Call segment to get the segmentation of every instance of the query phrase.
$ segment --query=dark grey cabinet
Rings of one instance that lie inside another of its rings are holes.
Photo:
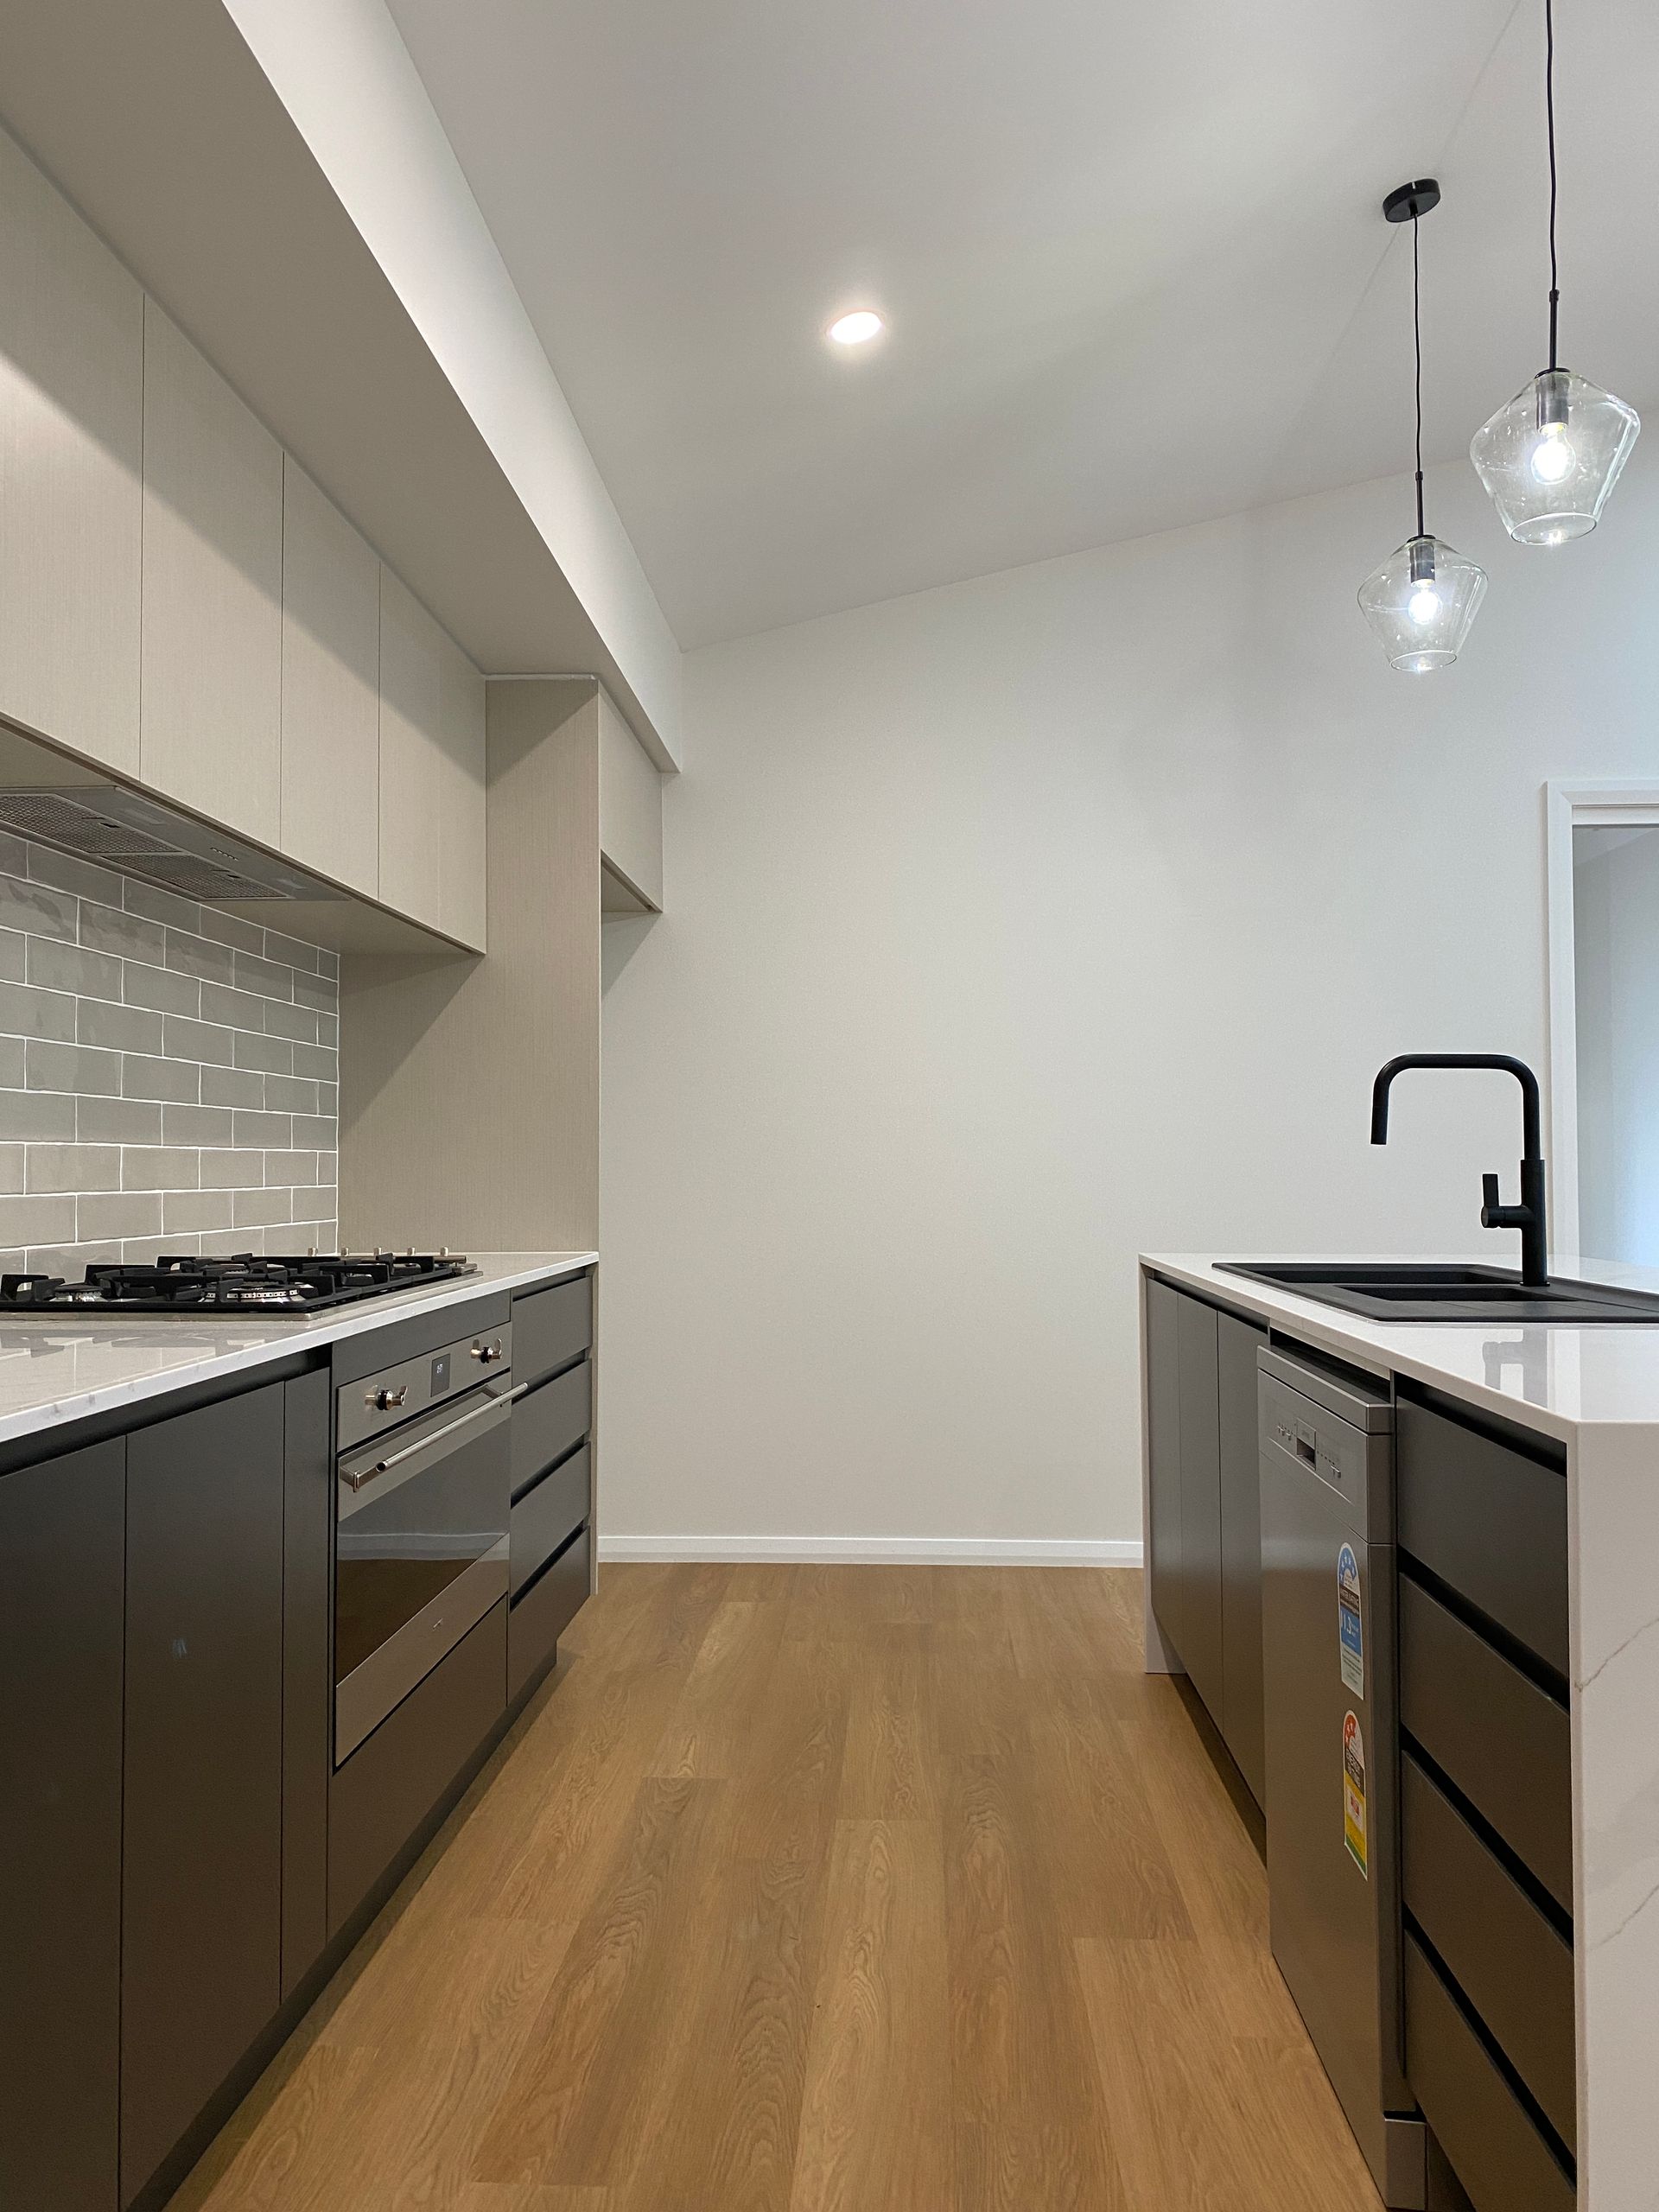
[[[1266,1785],[1263,1688],[1260,1459],[1257,1435],[1257,1349],[1267,1343],[1267,1330],[1255,1324],[1224,1312],[1217,1316],[1222,1586],[1223,1731],[1230,1750],[1259,1806],[1266,1807]]]
[[[1198,1300],[1182,1297],[1178,1308],[1178,1336],[1183,1596],[1181,1652],[1190,1678],[1218,1726],[1223,1726],[1224,1688],[1220,1461],[1217,1311]]]
[[[121,2202],[126,2204],[153,2174],[278,2009],[282,1982],[283,1712],[284,1536],[284,1385],[277,1383],[154,1424],[128,1438],[121,2055]]]
[[[1178,1319],[1180,1297],[1169,1285],[1148,1277],[1146,1286],[1149,1520],[1147,1545],[1152,1609],[1165,1636],[1179,1655],[1183,1642],[1184,1591],[1182,1558]]]
[[[327,1941],[327,1805],[332,1763],[332,1574],[334,1498],[329,1375],[320,1369],[284,1384],[282,1922],[282,1995],[286,1999],[321,1955]]]
[[[117,2196],[121,1875],[124,1445],[118,1440],[0,1477],[0,2205],[59,2212],[111,2212]]]

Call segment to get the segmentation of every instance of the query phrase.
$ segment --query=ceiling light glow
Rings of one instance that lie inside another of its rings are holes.
[[[849,347],[863,345],[879,336],[886,327],[883,318],[873,310],[861,309],[843,315],[830,326],[827,334],[831,340],[840,346]]]

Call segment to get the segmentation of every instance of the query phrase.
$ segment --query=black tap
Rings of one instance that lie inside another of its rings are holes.
[[[1543,1287],[1548,1283],[1545,1163],[1541,1154],[1540,1093],[1536,1077],[1525,1062],[1508,1055],[1474,1053],[1404,1054],[1391,1060],[1378,1071],[1373,1089],[1371,1142],[1379,1145],[1387,1142],[1389,1089],[1395,1076],[1409,1068],[1496,1069],[1514,1075],[1522,1088],[1523,1115],[1523,1156],[1520,1165],[1521,1203],[1510,1206],[1500,1202],[1498,1175],[1484,1175],[1481,1222],[1484,1228],[1518,1228],[1522,1236],[1522,1281],[1529,1287]]]

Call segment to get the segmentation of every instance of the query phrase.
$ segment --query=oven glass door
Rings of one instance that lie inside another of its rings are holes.
[[[338,1479],[335,1610],[336,1762],[343,1759],[506,1590],[510,1484],[509,1397],[486,1387],[340,1460]]]

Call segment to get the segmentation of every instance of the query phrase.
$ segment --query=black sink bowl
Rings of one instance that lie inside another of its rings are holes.
[[[1659,1295],[1561,1278],[1537,1287],[1523,1284],[1516,1271],[1471,1265],[1416,1263],[1290,1262],[1217,1262],[1217,1268],[1373,1319],[1394,1322],[1659,1325]]]

